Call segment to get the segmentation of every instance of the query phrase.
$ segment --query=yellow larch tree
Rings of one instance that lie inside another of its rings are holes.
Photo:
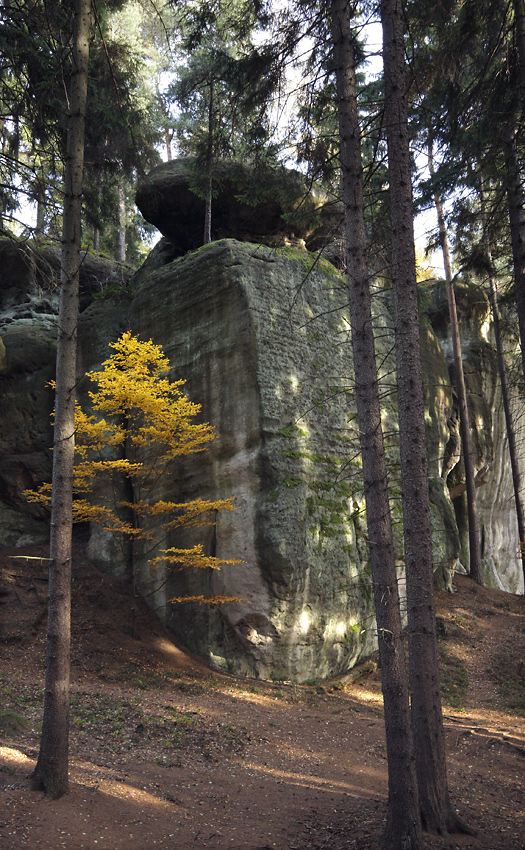
[[[182,391],[184,380],[170,381],[166,376],[169,363],[161,348],[150,341],[144,343],[127,331],[111,347],[114,351],[98,371],[87,372],[87,376],[97,387],[88,393],[93,414],[87,415],[77,402],[75,417],[76,432],[73,513],[75,522],[95,522],[114,535],[127,547],[130,572],[135,585],[134,540],[146,541],[151,551],[150,566],[162,564],[172,569],[207,568],[218,569],[224,565],[239,562],[206,555],[201,544],[188,548],[168,548],[160,551],[158,538],[175,529],[214,524],[217,510],[234,510],[232,499],[178,502],[155,498],[155,491],[161,477],[173,475],[177,458],[206,450],[215,436],[211,424],[194,422],[201,406],[190,401]],[[27,491],[29,501],[45,503],[50,500],[51,484],[45,484],[37,491]],[[184,601],[227,602],[236,597],[215,596],[211,598],[185,596]]]

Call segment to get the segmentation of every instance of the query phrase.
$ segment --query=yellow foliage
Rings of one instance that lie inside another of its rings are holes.
[[[205,450],[215,435],[210,424],[193,422],[201,406],[190,401],[182,392],[183,380],[171,381],[165,377],[169,364],[160,347],[151,342],[142,342],[128,332],[110,346],[114,351],[98,370],[86,374],[96,386],[89,394],[94,415],[88,415],[76,404],[75,426],[74,521],[88,521],[100,524],[105,530],[125,538],[156,542],[154,526],[143,527],[144,519],[158,518],[161,531],[213,524],[216,510],[233,510],[232,500],[195,500],[183,503],[154,499],[152,490],[160,477],[172,474],[173,461],[182,456]],[[190,549],[167,549],[160,556],[149,560],[154,569],[160,564],[177,565],[178,570],[193,567],[219,569],[221,565],[239,562],[206,556],[200,545]],[[38,491],[25,491],[29,501],[48,505],[51,500],[51,484],[43,484]],[[123,480],[127,480],[134,495],[133,501],[116,498],[115,494]],[[229,597],[221,597],[221,601],[231,601]]]
[[[174,597],[167,601],[174,604],[184,602],[190,602],[200,604],[220,604],[233,601],[244,601],[242,598],[219,595],[212,597],[205,597],[201,595],[197,596]]]
[[[190,568],[203,568],[220,569],[222,565],[227,565],[241,563],[236,559],[219,559],[205,555],[201,543],[190,549],[183,549],[171,548],[162,551],[159,556],[150,560],[151,566],[156,567],[160,565],[171,564],[169,565],[177,564],[178,571]]]

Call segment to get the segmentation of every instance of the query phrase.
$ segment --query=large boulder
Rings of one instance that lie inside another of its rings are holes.
[[[56,335],[56,317],[58,313],[58,306],[60,283],[60,248],[54,245],[45,245],[35,242],[0,238],[0,331],[8,326],[29,327],[34,323],[40,327],[45,326]],[[108,289],[116,292],[123,288],[131,273],[129,268],[98,255],[87,252],[83,254],[79,274],[79,289],[80,311],[84,310],[98,296]]]
[[[259,245],[223,240],[156,268],[143,282],[130,307],[128,320],[131,331],[162,346],[171,363],[170,378],[184,377],[189,398],[202,404],[202,418],[213,425],[218,435],[209,452],[182,459],[174,476],[161,477],[156,494],[160,499],[223,498],[233,496],[236,511],[219,514],[215,527],[159,535],[159,549],[202,542],[206,552],[221,558],[242,558],[242,563],[216,571],[198,570],[180,575],[162,567],[151,570],[147,556],[137,547],[134,560],[146,598],[187,646],[221,666],[239,673],[303,681],[343,672],[375,646],[375,637],[353,393],[345,282],[330,265],[298,249],[271,250]],[[199,595],[236,595],[238,601],[211,608],[190,604],[170,605],[172,596]],[[115,552],[98,536],[98,555],[106,554],[115,568]],[[385,339],[386,372],[393,366]],[[83,330],[80,338],[90,340],[91,334]],[[378,321],[389,323],[382,312]]]
[[[160,241],[121,298],[110,295],[120,288],[109,275],[110,298],[92,301],[79,321],[78,393],[83,406],[90,404],[84,372],[98,367],[109,354],[108,344],[127,329],[162,346],[170,361],[170,378],[185,378],[188,395],[202,405],[202,417],[213,425],[218,435],[209,452],[182,459],[170,476],[159,476],[156,496],[170,500],[235,498],[236,510],[211,517],[217,524],[169,534],[152,525],[159,549],[202,543],[206,553],[243,561],[216,571],[171,572],[166,565],[151,570],[148,553],[137,544],[134,555],[138,584],[146,599],[187,646],[223,668],[239,673],[300,681],[340,674],[375,647],[375,633],[368,548],[355,410],[346,282],[323,258],[291,245],[274,248],[225,238],[180,257],[180,251],[167,236]],[[52,394],[47,384],[54,371],[57,268],[48,252],[9,245],[0,279],[0,528],[4,545],[28,542],[47,536],[47,518],[26,503],[22,493],[50,475]],[[486,299],[475,288],[458,287],[464,361],[471,402],[485,581],[516,593],[523,589],[499,391]],[[434,554],[437,583],[451,588],[454,569],[468,563],[463,472],[445,296],[441,282],[422,287],[422,342]],[[375,319],[399,572],[402,579],[403,556],[392,323],[387,292],[376,298]],[[121,575],[129,567],[120,548],[104,530],[94,525],[88,545],[89,556],[101,568]],[[235,595],[236,601],[216,607],[169,603],[174,596]],[[513,398],[517,409],[522,405],[521,389]],[[105,286],[102,274],[91,289]]]
[[[476,284],[458,281],[455,288],[464,374],[468,397],[481,545],[483,580],[486,585],[515,593],[523,592],[523,578],[519,556],[519,540],[500,382],[492,330],[490,307],[486,293]],[[450,438],[444,452],[442,473],[453,505],[460,547],[457,569],[469,570],[468,522],[465,475],[459,432],[459,417],[457,397],[454,393],[452,411],[447,420]],[[456,378],[450,331],[449,311],[444,281],[435,281],[426,285],[423,302],[447,364],[451,387],[455,386]],[[523,385],[519,381],[513,388],[511,400],[514,408],[514,421],[519,424],[523,403]],[[506,341],[509,354],[516,354],[520,344],[510,333]]]
[[[322,247],[341,220],[340,205],[324,193],[313,190],[302,175],[286,168],[254,170],[235,162],[221,162],[214,166],[214,192],[212,206],[212,239],[231,238],[275,246],[284,244],[315,243],[314,248]],[[139,185],[136,194],[136,203],[144,218],[156,227],[171,243],[175,257],[202,246],[204,229],[206,187],[202,182],[195,161],[190,159],[176,159],[162,164],[153,169]]]
[[[303,681],[341,673],[376,645],[358,439],[356,428],[346,283],[331,265],[296,248],[272,249],[225,239],[175,260],[166,245],[159,246],[134,281],[139,288],[128,313],[128,326],[142,337],[160,343],[171,361],[171,378],[186,377],[189,396],[202,404],[204,418],[215,426],[218,435],[208,454],[185,459],[179,466],[175,488],[171,476],[159,481],[158,498],[235,498],[236,512],[217,516],[217,525],[199,532],[159,535],[160,548],[200,543],[221,558],[242,558],[242,564],[215,571],[179,575],[158,567],[153,571],[138,546],[134,560],[145,596],[188,647],[235,672]],[[452,394],[444,356],[427,321],[422,328],[424,358],[427,365],[427,417],[431,464],[432,521],[439,583],[449,586],[459,551],[459,540],[451,502],[441,473],[449,434],[447,420],[452,410]],[[394,486],[397,452],[392,319],[384,304],[378,302],[375,311],[387,447]],[[90,546],[102,569],[125,570],[111,541],[97,530]],[[238,595],[239,600],[217,608],[169,604],[170,597],[202,595]],[[402,568],[401,506],[399,500],[392,502],[398,559]],[[91,340],[94,334],[84,329],[80,337]]]
[[[51,476],[53,391],[48,384],[55,376],[56,344],[60,266],[60,253],[58,247],[11,239],[1,239],[0,244],[0,538],[3,545],[22,545],[43,540],[49,536],[49,519],[47,511],[27,502],[23,491],[36,487]],[[107,288],[118,291],[130,275],[123,267],[101,257],[85,253],[80,272],[80,295],[82,307],[90,304],[95,296]],[[100,321],[99,337],[104,323]]]
[[[49,534],[48,517],[44,511],[28,503],[23,494],[25,489],[36,487],[50,477],[52,436],[51,415],[53,404],[53,393],[48,384],[54,376],[56,345],[54,337],[44,328],[11,328],[3,331],[0,341],[0,538],[3,546],[21,545],[46,539]]]

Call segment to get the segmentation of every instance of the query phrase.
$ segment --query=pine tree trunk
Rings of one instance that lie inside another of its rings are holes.
[[[458,399],[460,419],[460,429],[466,486],[469,538],[469,573],[472,579],[479,584],[483,584],[479,528],[473,453],[467,393],[463,369],[461,345],[454,288],[445,221],[440,193],[435,190],[434,199],[438,221],[439,234],[444,263],[446,287],[449,310],[455,371],[455,383]],[[428,163],[431,176],[435,176],[431,142],[428,144]]]
[[[214,83],[212,79],[210,82],[210,93],[208,123],[208,144],[206,164],[207,187],[205,201],[205,218],[203,244],[209,244],[212,240],[211,231],[212,209],[213,180],[212,178],[213,156],[213,148],[214,142],[213,138],[214,122]]]
[[[380,657],[385,719],[389,785],[387,822],[382,844],[385,850],[418,850],[422,845],[413,744],[411,732],[407,674],[402,637],[402,630],[390,512],[372,321],[371,303],[367,263],[360,133],[355,80],[355,59],[348,0],[332,0],[331,13],[340,130],[342,183],[346,228],[348,281],[356,398],[360,439],[370,554]]]
[[[126,201],[124,181],[123,175],[120,175],[118,183],[118,258],[119,262],[126,263]]]
[[[45,221],[45,192],[40,182],[37,189],[36,198],[37,210],[36,221],[35,236],[40,236],[44,233]]]
[[[506,175],[508,208],[514,271],[514,276],[520,340],[523,372],[525,377],[525,225],[524,196],[521,178],[521,170],[517,150],[516,133],[512,127],[507,127],[504,139],[506,159]]]
[[[525,521],[521,496],[521,481],[513,420],[511,411],[509,386],[500,328],[499,310],[497,300],[497,289],[492,272],[493,265],[492,254],[488,230],[483,185],[483,178],[480,177],[480,198],[485,254],[489,271],[488,277],[489,287],[489,298],[492,312],[494,333],[505,419],[508,444],[512,475],[516,515],[517,521],[525,591]]]
[[[96,176],[97,174],[96,197],[96,217],[93,229],[93,251],[99,251],[100,247],[100,237],[101,233],[100,228],[101,213],[103,189],[105,174],[105,169],[103,165],[100,169],[97,169]]]
[[[394,293],[396,354],[407,599],[412,728],[414,737],[421,817],[424,830],[440,834],[465,828],[452,806],[448,792],[437,650],[427,458],[425,434],[425,414],[422,375],[413,226],[413,215],[404,42],[403,9],[402,0],[381,0],[385,89],[385,119],[388,153],[392,242],[392,269]]]
[[[81,238],[81,197],[83,180],[84,134],[89,48],[90,0],[76,0],[74,19],[72,80],[69,105],[62,242],[59,326],[57,353],[50,554],[46,673],[44,712],[40,749],[36,767],[31,779],[33,788],[43,790],[47,798],[58,798],[68,790],[69,689],[72,505],[76,347],[78,308],[78,290]]]
[[[525,100],[525,7],[524,0],[514,0],[515,22],[515,30],[519,56],[522,96]]]
[[[173,132],[167,129],[164,132],[167,160],[168,162],[172,161],[172,147],[171,145]]]

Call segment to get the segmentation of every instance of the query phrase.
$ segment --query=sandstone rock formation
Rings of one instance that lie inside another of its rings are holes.
[[[93,260],[99,272],[88,286],[79,328],[79,396],[87,402],[85,371],[95,368],[108,356],[108,345],[126,329],[162,345],[171,362],[171,378],[186,378],[188,396],[202,404],[202,417],[213,424],[218,435],[208,454],[183,459],[174,478],[159,481],[158,497],[182,499],[235,497],[237,510],[215,516],[216,525],[159,538],[160,548],[202,542],[208,554],[243,560],[218,572],[171,573],[166,569],[151,570],[146,552],[136,547],[135,562],[143,595],[187,646],[225,669],[257,676],[304,681],[339,674],[373,649],[375,637],[355,413],[345,280],[324,260],[296,246],[272,247],[226,238],[181,256],[185,240],[175,234],[173,222],[127,289],[134,296],[92,301],[92,292],[108,280],[113,291],[119,282]],[[52,254],[9,244],[0,275],[0,451],[0,525],[4,546],[44,538],[47,520],[26,505],[21,491],[49,475],[51,394],[45,383],[53,375],[57,267]],[[476,464],[486,581],[514,592],[522,590],[509,467],[505,454],[503,423],[486,300],[467,286],[458,299],[477,453]],[[422,337],[427,399],[427,430],[436,580],[450,587],[454,569],[467,565],[462,469],[454,391],[451,383],[447,317],[441,283],[435,281],[422,289]],[[375,310],[389,455],[400,577],[402,573],[401,507],[397,489],[396,401],[391,319],[386,298],[377,298]],[[128,569],[114,540],[94,525],[88,554],[100,568],[122,574]],[[203,593],[236,595],[239,601],[212,608],[190,604],[170,605],[171,597]]]
[[[202,404],[202,416],[218,430],[209,454],[186,459],[179,467],[177,498],[235,498],[236,511],[217,516],[217,525],[192,534],[174,533],[160,543],[163,548],[203,541],[207,552],[224,558],[241,557],[244,563],[215,572],[180,575],[150,570],[147,558],[136,552],[143,591],[187,645],[221,666],[246,674],[302,681],[344,671],[375,644],[357,439],[353,419],[352,380],[344,281],[330,265],[296,249],[273,250],[257,245],[224,239],[152,271],[132,301],[127,320],[131,330],[162,345],[173,366],[171,377],[186,377],[189,396]],[[241,597],[238,602],[211,609],[193,605],[165,605],[172,596],[204,593],[208,595],[222,593]],[[100,321],[91,308],[84,314],[81,340],[91,340]],[[160,482],[158,497],[172,497]],[[393,367],[385,346],[385,372]],[[384,310],[378,318],[385,326],[389,320]]]
[[[339,227],[342,217],[341,205],[309,186],[304,177],[297,172],[282,168],[255,173],[239,163],[224,162],[216,164],[214,169],[215,191],[213,202],[212,239],[231,238],[274,246],[303,243],[313,250],[320,249]],[[136,203],[144,218],[156,227],[171,243],[174,256],[180,256],[202,245],[205,201],[197,170],[192,159],[177,159],[162,164],[153,169],[139,185],[136,194]]]
[[[468,394],[471,430],[473,441],[484,584],[515,593],[523,592],[523,579],[518,555],[519,543],[500,383],[498,373],[488,298],[481,286],[458,282],[455,287],[465,380]],[[460,540],[459,562],[456,568],[469,572],[468,529],[464,469],[460,454],[459,423],[456,402],[448,422],[450,439],[444,458],[443,475],[454,506],[454,517]],[[446,360],[452,386],[454,382],[454,366],[450,335],[448,308],[444,283],[435,281],[426,287],[425,308]],[[518,441],[523,444],[521,417],[523,401],[523,375],[512,388],[512,400]],[[508,334],[509,353],[519,354],[519,346],[516,338]]]
[[[203,417],[214,424],[219,435],[208,456],[188,459],[181,465],[177,493],[184,498],[235,496],[237,512],[217,516],[217,526],[197,534],[172,535],[160,542],[162,547],[200,543],[220,557],[242,557],[244,563],[218,573],[174,575],[162,570],[152,573],[145,556],[136,553],[144,593],[177,635],[194,650],[231,671],[300,681],[338,674],[371,649],[374,632],[352,384],[349,326],[344,307],[346,292],[344,279],[328,264],[298,249],[271,250],[258,245],[222,240],[176,260],[163,244],[136,277],[140,284],[125,321],[132,330],[161,344],[173,365],[172,377],[186,376],[189,396],[203,405]],[[438,583],[450,587],[465,526],[450,497],[446,479],[457,470],[459,457],[452,388],[443,351],[428,319],[422,320],[422,336],[427,388],[427,413],[435,564]],[[385,397],[385,423],[395,487],[396,427],[391,318],[379,301],[375,312]],[[234,594],[243,598],[220,609],[165,604],[172,596]],[[119,556],[99,531],[91,548],[98,550],[100,566],[115,568]],[[101,318],[91,307],[84,315],[83,339],[92,340]],[[486,401],[478,401],[486,412],[480,428],[487,458],[492,441]],[[400,500],[393,502],[400,567],[402,560]],[[160,486],[158,496],[168,498],[174,494]],[[519,575],[515,558],[513,580]]]
[[[4,546],[20,545],[46,539],[49,533],[47,512],[26,502],[22,492],[50,478],[51,464],[53,391],[48,387],[55,374],[56,334],[60,259],[58,248],[51,246],[42,247],[33,243],[2,239],[0,245],[0,538]],[[117,289],[127,278],[122,268],[97,256],[86,254],[81,269],[81,305],[86,306],[107,286]]]

